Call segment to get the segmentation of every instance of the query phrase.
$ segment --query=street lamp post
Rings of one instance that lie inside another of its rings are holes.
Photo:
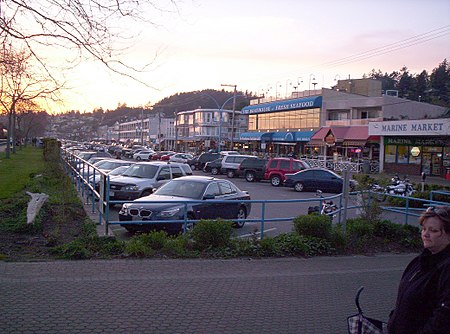
[[[297,82],[298,91],[296,92],[300,91],[300,86],[302,82],[303,84],[303,79],[302,77],[298,77]],[[297,93],[297,97],[298,99],[298,95]]]
[[[277,81],[275,89],[275,100],[278,100],[278,87],[280,87],[281,89],[282,85],[280,81]]]
[[[310,96],[310,89],[311,81],[311,77],[313,77],[312,79],[314,83],[316,79],[315,80],[315,76],[314,74],[310,74],[309,79],[309,85],[308,92],[308,96]],[[314,87],[316,83],[317,84],[316,82],[314,85]]]
[[[291,85],[292,87],[292,80],[288,79],[286,81],[285,94],[285,98],[288,98],[288,85]]]
[[[236,99],[237,89],[237,85],[226,84],[222,84],[221,86],[232,87],[234,88],[233,95],[233,103],[232,112],[231,131],[231,150],[233,150],[234,140],[234,121],[235,117]],[[220,113],[220,120],[221,122],[221,117],[222,115],[220,111]],[[219,147],[220,149],[220,144]]]

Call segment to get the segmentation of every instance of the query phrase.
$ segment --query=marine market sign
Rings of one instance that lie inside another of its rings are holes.
[[[374,122],[369,122],[369,136],[373,135],[386,136],[395,136],[399,135],[404,136],[450,136],[450,119],[424,119],[422,120],[406,120],[396,121]]]

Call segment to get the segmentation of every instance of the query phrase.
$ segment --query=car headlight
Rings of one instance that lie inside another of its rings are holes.
[[[164,210],[160,212],[160,216],[163,217],[172,217],[177,214],[180,210],[180,208],[172,208],[170,209]]]
[[[128,191],[138,191],[139,189],[139,187],[135,185],[128,185],[124,186],[123,190]]]
[[[128,209],[130,205],[130,203],[124,203],[121,208],[119,212],[120,215],[128,215]]]

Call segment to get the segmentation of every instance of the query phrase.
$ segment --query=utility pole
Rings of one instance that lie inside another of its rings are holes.
[[[233,150],[234,142],[234,125],[235,115],[236,103],[237,89],[237,85],[225,84],[220,85],[223,86],[232,87],[234,88],[233,103],[232,112],[231,131],[231,145],[230,149]]]

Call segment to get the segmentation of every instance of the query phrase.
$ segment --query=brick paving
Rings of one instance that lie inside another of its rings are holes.
[[[69,261],[11,263],[0,262],[0,333],[347,333],[346,317],[357,312],[353,299],[359,286],[366,286],[360,301],[367,315],[386,320],[395,298],[398,281],[403,270],[414,254],[365,256],[270,259],[194,260],[149,260]]]

